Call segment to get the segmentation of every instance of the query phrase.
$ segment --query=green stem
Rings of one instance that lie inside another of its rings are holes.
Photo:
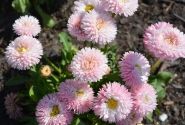
[[[51,74],[51,76],[58,84],[59,80],[55,75]]]
[[[104,48],[105,49],[105,53],[107,53],[109,48],[109,45],[107,43]]]
[[[60,75],[61,73],[61,69],[59,68],[46,57],[44,57],[45,59],[49,64],[50,65],[51,65],[54,70],[56,70]]]
[[[91,48],[95,47],[95,45],[92,41],[90,44]]]
[[[38,4],[34,4],[34,7],[37,12],[42,19],[42,21],[43,25],[48,27],[49,28],[53,28],[56,24],[55,20],[48,14],[45,12],[44,11]]]
[[[163,61],[162,61],[159,59],[158,59],[151,68],[151,73],[154,74],[157,72],[161,65],[162,65]]]

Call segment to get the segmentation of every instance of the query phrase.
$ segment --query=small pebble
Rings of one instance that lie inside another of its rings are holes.
[[[159,116],[159,120],[162,122],[166,121],[168,117],[167,114],[164,113]]]
[[[177,89],[182,89],[183,88],[182,85],[178,84],[173,84],[172,86]]]
[[[164,105],[174,105],[174,102],[172,101],[168,101],[164,102]]]

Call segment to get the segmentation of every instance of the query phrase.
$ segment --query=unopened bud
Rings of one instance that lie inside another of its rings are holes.
[[[46,65],[42,66],[42,68],[40,70],[42,76],[47,77],[51,75],[52,71],[52,70],[49,65]]]

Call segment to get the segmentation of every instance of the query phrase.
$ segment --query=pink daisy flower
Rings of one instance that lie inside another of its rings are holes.
[[[79,114],[84,113],[88,111],[92,108],[94,97],[94,93],[92,89],[86,82],[83,82],[75,80],[66,80],[65,82],[61,83],[60,88],[59,95],[60,93],[60,97],[63,101],[64,99],[69,110],[73,110],[75,113]]]
[[[135,86],[137,87],[138,85],[142,85],[142,84],[147,82],[148,78],[148,77],[150,74],[150,66],[149,61],[141,54],[136,52],[130,51],[125,53],[122,59],[119,63],[120,66],[121,76],[129,87],[135,87]]]
[[[17,35],[23,35],[34,36],[39,35],[37,34],[41,32],[41,29],[38,19],[34,18],[36,17],[25,15],[27,16],[22,16],[18,19],[17,19],[13,25],[13,29]]]
[[[75,6],[74,5],[73,11],[78,13],[81,12],[83,13],[90,12],[93,10],[100,10],[100,1],[98,0],[79,0],[74,2]]]
[[[139,125],[139,123],[141,123],[143,119],[143,116],[142,116],[134,111],[130,111],[132,112],[125,118],[127,119],[124,119],[116,123],[116,125]]]
[[[103,76],[107,74],[110,69],[108,66],[108,60],[104,54],[99,50],[94,48],[90,48],[86,47],[87,48],[84,48],[78,52],[77,53],[73,58],[73,59],[70,65],[70,69],[72,72],[72,73],[76,79],[83,81],[95,82],[101,80]]]
[[[29,36],[20,36],[10,43],[8,47],[7,46],[5,54],[8,64],[10,65],[14,68],[21,70],[24,70],[29,69],[34,65],[38,64],[42,55],[43,55],[43,49],[41,43],[36,39]]]
[[[128,116],[132,109],[133,103],[132,105],[131,93],[129,93],[127,89],[122,85],[118,84],[120,83],[113,82],[108,84],[102,86],[104,87],[98,92],[98,94],[97,98],[95,98],[94,106],[93,111],[94,109],[95,114],[105,121],[107,121],[110,123],[112,123],[120,121]]]
[[[67,125],[71,123],[73,116],[66,108],[66,105],[58,99],[58,96],[55,92],[54,94],[50,94],[43,97],[44,98],[40,100],[36,108],[36,118],[39,125]]]
[[[86,34],[88,39],[89,40],[96,43],[103,44],[109,43],[113,41],[115,39],[117,32],[117,27],[114,19],[107,13],[100,11],[102,12],[98,12],[93,10],[89,13],[85,14],[84,18],[83,16],[81,27]]]
[[[151,53],[156,57],[161,59],[164,60],[175,60],[181,57],[185,58],[185,37],[184,33],[179,30],[172,25],[168,23],[164,22],[159,22],[148,27],[145,32],[144,37],[144,42],[145,46],[149,51]]]
[[[153,86],[150,85],[146,83],[144,84],[139,88],[136,88],[132,90],[134,102],[134,108],[136,112],[144,116],[146,116],[146,115],[154,110],[155,110],[157,103],[156,97],[157,99],[155,88],[154,90]]]
[[[19,99],[18,95],[14,93],[12,93],[8,94],[5,98],[5,102],[4,103],[6,111],[6,115],[7,113],[10,119],[16,119],[22,117],[23,113],[22,111],[23,111],[22,107],[19,107],[21,106],[17,103],[19,103]]]
[[[107,12],[108,11],[109,11],[116,14],[122,15],[122,14],[126,17],[133,15],[135,11],[137,11],[139,5],[138,4],[138,0],[100,0],[101,2],[101,3]]]
[[[77,38],[77,40],[81,41],[85,41],[87,39],[86,36],[86,35],[83,31],[81,27],[81,21],[84,15],[85,14],[79,13],[75,13],[73,14],[69,17],[69,18],[67,26],[68,26],[68,30],[69,32],[72,36]]]

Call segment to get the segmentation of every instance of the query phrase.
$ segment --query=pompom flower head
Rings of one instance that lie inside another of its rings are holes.
[[[6,112],[10,119],[15,119],[19,118],[23,115],[22,110],[23,110],[18,103],[19,103],[19,99],[17,94],[13,93],[8,94],[5,98],[5,103],[4,101]]]
[[[110,123],[118,122],[119,121],[126,118],[128,116],[132,109],[133,103],[132,105],[131,93],[129,93],[127,89],[122,85],[118,84],[120,83],[112,82],[114,83],[111,83],[104,85],[102,89],[100,89],[99,93],[98,91],[98,95],[96,99],[95,98],[94,106],[93,111],[94,109],[95,114],[105,121],[107,121]]]
[[[27,16],[23,16],[16,20],[14,24],[13,25],[13,29],[17,35],[23,35],[34,36],[38,35],[39,32],[40,34],[41,29],[38,19],[34,18],[36,17],[25,15]]]
[[[145,32],[144,37],[144,42],[145,46],[151,54],[152,54],[156,57],[161,59],[162,60],[175,60],[181,57],[185,58],[185,37],[184,33],[179,30],[172,25],[168,23],[164,22],[159,22],[148,27]]]
[[[141,115],[146,116],[146,115],[154,110],[155,110],[157,103],[156,97],[157,99],[155,88],[154,90],[153,86],[150,85],[146,83],[147,84],[143,84],[140,88],[134,89],[132,90],[134,102],[134,110]]]
[[[107,11],[109,11],[116,14],[122,15],[122,14],[126,17],[133,15],[134,13],[137,9],[139,5],[138,4],[138,0],[100,0],[102,5],[105,9]]]
[[[54,94],[50,94],[43,97],[44,98],[40,100],[36,108],[36,118],[39,125],[67,125],[71,123],[72,119],[73,116],[72,116],[71,112],[68,111],[65,104],[59,100],[56,93]]]
[[[147,83],[148,77],[150,73],[150,66],[148,60],[141,54],[136,52],[130,51],[125,53],[122,59],[123,60],[119,62],[120,67],[121,75],[124,80],[129,87],[139,87],[137,86],[144,84],[142,83]]]
[[[70,65],[70,69],[76,80],[77,79],[83,81],[95,82],[101,80],[103,76],[107,74],[107,72],[111,69],[108,66],[108,60],[104,54],[99,50],[94,48],[90,48],[86,47],[87,48],[84,48],[78,52],[77,53],[73,58],[73,59]]]
[[[69,110],[73,110],[75,113],[79,114],[84,113],[88,111],[92,108],[93,104],[93,101],[94,97],[92,88],[90,88],[90,85],[85,82],[83,82],[75,80],[66,80],[65,82],[61,83],[60,88],[59,94],[61,99],[64,100],[65,100],[67,106]]]
[[[93,10],[89,13],[85,14],[84,18],[83,16],[81,27],[86,34],[88,39],[89,40],[96,43],[103,44],[109,43],[113,41],[115,39],[117,32],[117,27],[115,23],[115,20],[107,13],[101,12],[103,11],[99,12]]]
[[[69,18],[68,23],[67,27],[68,25],[68,30],[69,32],[72,36],[77,38],[77,40],[81,41],[85,41],[86,39],[86,35],[82,29],[81,26],[81,21],[84,15],[83,13],[76,13],[72,14]]]
[[[41,44],[37,39],[27,36],[20,36],[10,43],[8,47],[7,46],[5,54],[8,64],[10,65],[14,68],[21,70],[31,69],[31,66],[38,64],[42,55],[43,55],[43,49]]]
[[[74,4],[75,4],[73,9],[76,14],[76,12],[79,13],[84,13],[91,12],[93,10],[100,10],[100,1],[98,0],[77,0],[79,1],[75,1]]]

